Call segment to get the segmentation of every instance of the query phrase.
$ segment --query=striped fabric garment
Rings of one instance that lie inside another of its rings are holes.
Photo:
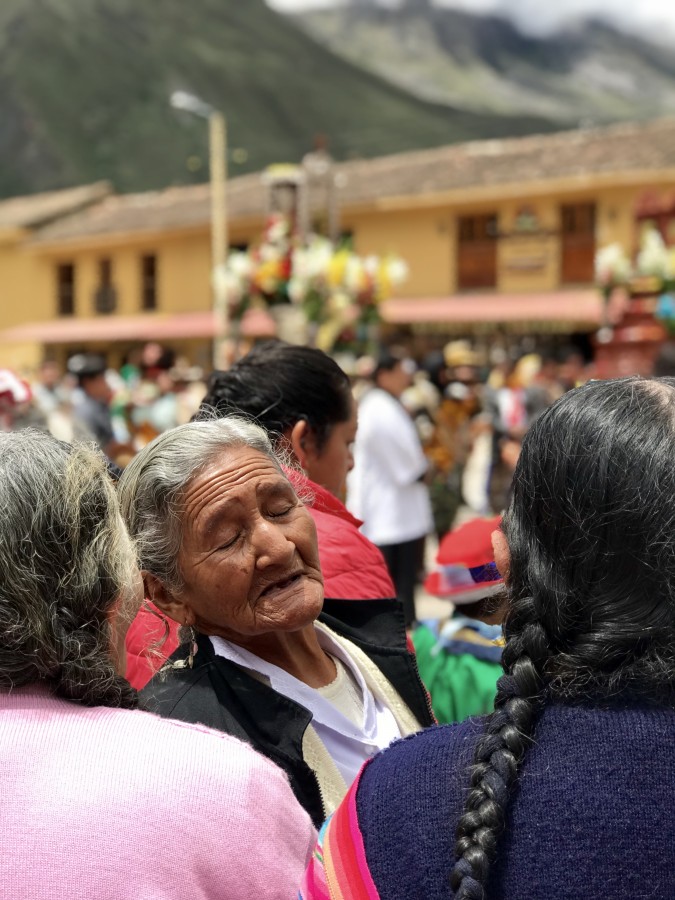
[[[362,834],[359,827],[356,806],[356,798],[361,772],[336,812],[328,819],[321,829],[313,856],[308,867],[297,900],[379,900],[379,895],[368,868]]]

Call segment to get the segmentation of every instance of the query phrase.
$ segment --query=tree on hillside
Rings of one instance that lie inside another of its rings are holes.
[[[426,13],[431,11],[434,5],[432,0],[403,0],[402,5],[403,10],[415,13]]]
[[[425,12],[433,9],[433,0],[399,0],[400,9],[418,12]],[[380,0],[351,0],[351,7],[358,9],[376,9],[382,5]]]

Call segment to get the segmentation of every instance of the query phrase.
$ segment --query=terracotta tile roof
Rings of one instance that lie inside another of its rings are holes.
[[[346,208],[369,204],[388,197],[411,196],[486,186],[516,185],[551,179],[669,168],[675,168],[675,117],[645,122],[519,138],[479,141],[338,164],[336,170],[341,205]],[[35,242],[57,241],[118,232],[203,226],[209,223],[209,185],[200,185],[132,195],[110,196],[97,205],[48,225],[35,233]],[[263,215],[265,192],[259,173],[230,180],[227,188],[230,220]]]
[[[568,177],[675,167],[675,117],[643,123],[632,123],[587,130],[579,130],[526,137],[473,142],[343,164],[338,168],[346,182],[340,193],[343,203],[389,196],[421,194],[495,185],[517,184]]]
[[[67,240],[75,238],[115,233],[200,227],[210,223],[210,188],[208,184],[169,188],[165,190],[124,195],[112,195],[88,209],[60,219],[37,231],[32,239],[35,243]],[[265,193],[259,173],[231,180],[228,184],[228,205],[230,218],[261,215],[264,208]]]
[[[100,200],[112,192],[111,184],[101,181],[89,185],[26,196],[0,200],[0,228],[33,228],[43,225],[67,214],[81,209]]]

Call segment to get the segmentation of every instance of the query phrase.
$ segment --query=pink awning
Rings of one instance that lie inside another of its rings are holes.
[[[212,339],[216,333],[216,322],[213,310],[170,315],[154,314],[143,314],[135,316],[102,316],[91,318],[65,318],[24,324],[0,332],[0,342],[33,342],[51,344],[90,342],[146,341],[199,338]],[[239,327],[239,335],[246,337],[270,337],[276,335],[276,324],[265,310],[250,309],[245,313]]]
[[[400,298],[383,301],[381,308],[384,321],[393,324],[429,324],[476,325],[528,323],[532,325],[559,322],[594,328],[600,326],[602,319],[602,298],[598,290],[589,289],[523,294],[456,294],[445,297],[425,298]]]

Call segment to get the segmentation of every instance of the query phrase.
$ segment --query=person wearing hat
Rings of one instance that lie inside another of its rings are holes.
[[[352,514],[364,522],[362,531],[382,552],[395,585],[397,596],[403,605],[406,623],[409,627],[415,620],[415,603],[414,594],[426,536],[433,527],[428,491],[425,481],[428,465],[413,421],[401,402],[400,397],[411,384],[415,366],[413,362],[397,352],[385,351],[377,360],[373,374],[374,385],[359,402],[359,426],[354,447],[354,467],[348,478],[347,507]]]
[[[101,355],[90,353],[75,354],[68,360],[67,371],[76,378],[78,387],[73,400],[73,416],[77,424],[83,427],[99,445],[106,456],[113,461],[122,454],[134,453],[133,447],[117,440],[114,433],[110,408],[113,393],[105,375],[106,369],[105,359]]]
[[[499,527],[500,517],[472,519],[446,535],[441,542],[437,557],[439,568],[428,576],[424,586],[428,593],[450,601],[456,609],[445,621],[425,621],[412,633],[420,675],[431,696],[433,710],[440,724],[447,724],[462,721],[470,716],[483,715],[492,711],[497,681],[501,674],[501,623],[503,615],[503,579],[494,564],[491,535]]]
[[[478,372],[479,358],[467,340],[449,342],[441,354],[437,354],[435,365],[430,368],[430,376],[440,392],[440,401],[433,413],[433,424],[423,446],[430,465],[429,489],[435,528],[439,541],[452,527],[458,511],[463,502],[463,483],[465,468],[472,451],[475,439],[480,430],[481,400]],[[483,511],[482,505],[475,511]]]
[[[9,369],[0,369],[0,432],[16,431],[29,426],[46,432],[47,426],[45,418],[33,402],[33,395],[29,384]]]

